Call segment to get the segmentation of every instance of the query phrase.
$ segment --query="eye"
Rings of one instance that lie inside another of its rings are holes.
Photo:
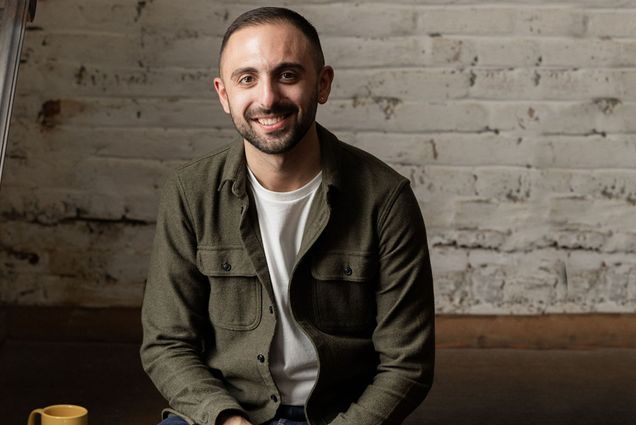
[[[289,82],[291,81],[295,81],[297,78],[297,74],[291,71],[283,71],[280,75],[281,80]]]
[[[253,76],[249,75],[243,75],[238,81],[238,83],[242,85],[246,85],[251,84],[254,80]]]

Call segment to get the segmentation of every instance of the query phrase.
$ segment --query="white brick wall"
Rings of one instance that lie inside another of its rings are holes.
[[[632,312],[636,310],[636,79],[636,0],[527,1],[419,0],[388,2],[339,2],[315,0],[282,2],[306,15],[319,28],[327,60],[337,73],[330,102],[319,110],[319,120],[346,140],[379,156],[410,179],[427,221],[439,313],[508,314]],[[110,0],[39,2],[37,18],[26,37],[0,205],[0,302],[49,305],[132,306],[140,305],[156,211],[158,189],[169,170],[234,138],[235,132],[216,100],[211,84],[223,31],[234,17],[259,3],[245,0],[220,1]]]

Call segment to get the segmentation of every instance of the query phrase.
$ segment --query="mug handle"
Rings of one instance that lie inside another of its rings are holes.
[[[43,409],[37,408],[39,409],[34,409],[30,414],[28,420],[28,425],[35,425],[35,415],[37,414],[41,414],[43,413]]]

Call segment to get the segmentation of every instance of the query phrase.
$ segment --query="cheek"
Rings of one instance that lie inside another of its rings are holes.
[[[307,109],[307,106],[313,101],[314,93],[314,87],[304,87],[295,89],[288,92],[286,97],[292,102],[297,105],[298,105],[304,109]]]
[[[228,104],[232,114],[237,114],[242,116],[249,106],[250,102],[248,96],[240,94],[234,94],[230,95],[228,92]]]

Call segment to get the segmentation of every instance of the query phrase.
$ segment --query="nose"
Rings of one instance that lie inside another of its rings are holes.
[[[260,97],[259,101],[263,108],[264,109],[270,109],[279,102],[280,98],[280,93],[279,88],[275,81],[271,79],[266,79],[262,81],[259,93]]]

